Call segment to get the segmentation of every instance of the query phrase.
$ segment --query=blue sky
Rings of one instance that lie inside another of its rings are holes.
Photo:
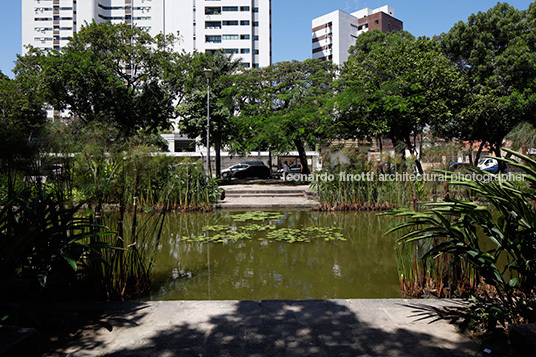
[[[447,0],[441,1],[427,0],[367,0],[272,0],[272,29],[273,61],[277,62],[291,59],[302,60],[311,57],[311,19],[338,9],[345,11],[352,12],[365,7],[375,8],[379,6],[390,5],[395,8],[395,16],[404,22],[404,29],[417,36],[423,35],[430,36],[448,31],[455,22],[467,20],[468,16],[479,11],[485,11],[496,4],[496,1],[474,0]],[[21,0],[2,0],[2,11],[0,15],[0,71],[11,76],[17,54],[21,53]],[[527,9],[531,0],[509,0],[509,4],[521,10]]]

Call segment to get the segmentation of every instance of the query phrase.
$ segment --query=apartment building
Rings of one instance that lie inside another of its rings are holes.
[[[337,10],[312,20],[312,58],[331,60],[336,64],[341,65],[348,59],[348,52],[351,46],[354,45],[357,38],[362,33],[376,29],[383,32],[399,31],[403,29],[403,22],[395,18],[394,9],[387,5],[376,9],[365,8],[350,14],[340,10]]]
[[[222,50],[242,59],[245,67],[262,67],[270,65],[272,57],[271,38],[271,0],[22,0],[22,34],[23,54],[27,45],[49,50],[61,48],[67,44],[71,36],[78,31],[85,23],[109,21],[114,22],[125,22],[134,26],[148,30],[153,36],[159,33],[170,34],[179,32],[179,40],[175,47],[177,51],[185,50],[211,53]]]

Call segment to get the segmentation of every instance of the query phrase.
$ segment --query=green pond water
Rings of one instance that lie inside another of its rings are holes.
[[[270,212],[262,215],[245,212],[216,211],[209,213],[169,213],[165,223],[156,261],[154,290],[149,299],[160,300],[295,299],[360,298],[388,298],[401,297],[398,281],[394,248],[394,235],[387,236],[383,233],[391,222],[391,218],[369,213],[352,212],[346,213],[329,213],[306,211],[292,211]]]

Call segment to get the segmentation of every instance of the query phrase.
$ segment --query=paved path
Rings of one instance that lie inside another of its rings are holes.
[[[311,192],[308,185],[296,185],[296,186],[276,184],[270,185],[248,184],[242,184],[240,185],[231,185],[222,187],[225,191],[225,199],[216,205],[216,208],[234,209],[312,209],[319,206],[318,202],[314,197]]]
[[[86,328],[72,345],[57,354],[76,356],[318,356],[477,356],[477,346],[466,337],[456,332],[454,327],[443,321],[434,322],[430,319],[423,319],[422,306],[439,306],[456,304],[447,300],[360,299],[356,300],[198,301],[166,301],[142,303],[115,303],[101,306],[100,322]]]

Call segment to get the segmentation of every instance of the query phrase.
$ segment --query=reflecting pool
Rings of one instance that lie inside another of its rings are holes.
[[[247,212],[216,211],[209,213],[170,213],[166,220],[156,259],[154,290],[149,299],[159,300],[294,299],[363,298],[392,298],[401,297],[398,280],[394,247],[395,236],[383,234],[393,218],[379,216],[374,213],[352,212],[339,212],[331,213],[308,211],[290,211],[270,212],[266,219]],[[208,243],[196,241],[219,233],[221,238],[230,232],[235,232],[236,241],[221,239]],[[305,238],[312,233],[311,239]]]

